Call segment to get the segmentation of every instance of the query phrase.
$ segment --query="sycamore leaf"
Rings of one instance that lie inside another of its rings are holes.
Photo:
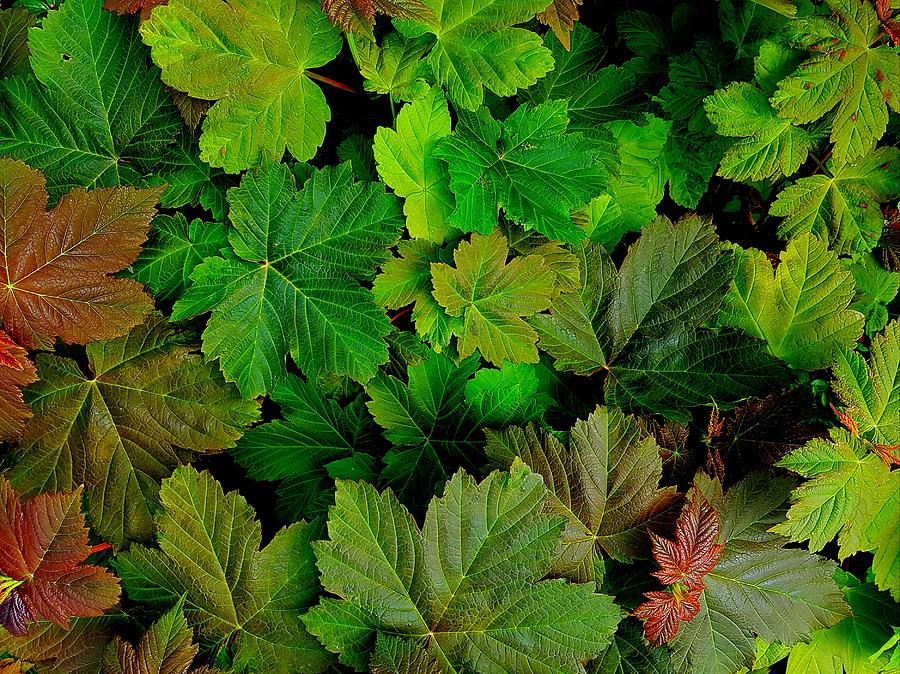
[[[873,253],[860,253],[851,259],[843,258],[842,263],[853,275],[856,287],[855,299],[851,307],[863,314],[866,319],[865,331],[868,336],[873,338],[887,326],[889,316],[887,307],[900,292],[900,273],[885,269]]]
[[[15,156],[45,173],[53,199],[72,188],[136,184],[157,165],[162,150],[173,142],[180,125],[179,117],[159,78],[159,70],[150,63],[134,29],[133,21],[102,10],[102,0],[68,0],[57,9],[49,11],[39,28],[29,29],[30,63],[34,73],[4,80],[0,86],[0,153]]]
[[[538,361],[537,334],[522,318],[547,309],[558,292],[556,285],[557,275],[540,254],[514,258],[507,264],[508,250],[506,238],[498,231],[488,236],[473,234],[470,241],[462,241],[454,252],[455,268],[443,263],[431,263],[431,269],[434,286],[433,296],[450,316],[461,317],[463,324],[453,331],[458,337],[457,348],[461,357],[469,356],[477,349],[488,362],[499,366],[505,361],[534,363]]]
[[[510,426],[498,431],[488,431],[487,455],[506,467],[518,457],[532,469],[542,475],[549,489],[547,512],[565,517],[566,524],[553,567],[554,573],[580,581],[594,580],[594,567],[602,552],[621,561],[645,557],[649,549],[648,531],[671,521],[673,508],[680,498],[673,487],[657,488],[663,472],[660,450],[651,436],[641,429],[634,417],[626,416],[616,408],[599,408],[586,419],[577,421],[570,433],[570,441],[568,449],[551,434],[533,425],[522,428]]]
[[[175,216],[159,215],[154,220],[149,239],[132,267],[131,277],[147,285],[158,301],[176,300],[190,287],[190,275],[203,259],[217,254],[229,245],[225,226],[220,223],[203,221],[196,219],[188,223],[183,214],[176,212]]]
[[[49,622],[34,623],[26,636],[15,638],[0,631],[0,649],[26,661],[35,663],[40,667],[57,674],[98,674],[103,651],[111,637],[111,625],[114,619],[107,616],[97,618],[76,618],[70,621],[68,629]]]
[[[413,22],[412,32],[433,34],[436,38],[426,60],[435,82],[445,88],[454,107],[475,111],[483,102],[485,88],[500,96],[514,96],[518,89],[528,87],[553,69],[553,57],[538,35],[526,29],[512,26],[528,21],[546,7],[546,0],[475,0],[466,4],[444,0],[421,0],[432,12],[434,20]]]
[[[362,32],[369,35],[373,33],[376,13],[383,14],[399,19],[414,19],[425,22],[432,22],[435,18],[433,12],[419,0],[322,0],[322,8],[332,23],[348,32]]]
[[[376,640],[375,650],[370,665],[370,671],[374,674],[441,674],[442,670],[439,661],[418,644],[399,637],[387,636],[379,634]]]
[[[450,134],[451,119],[443,93],[435,86],[422,98],[403,107],[396,119],[396,130],[381,127],[376,133],[373,146],[378,173],[387,185],[405,199],[404,206],[407,228],[411,237],[442,243],[451,228],[448,219],[454,208],[454,200],[446,165],[438,160],[435,150],[440,139]]]
[[[875,444],[892,446],[900,444],[900,322],[894,320],[883,331],[872,340],[868,364],[861,354],[850,348],[842,348],[836,352],[833,370],[836,380],[832,382],[832,387],[842,404],[846,406],[845,412],[855,421],[861,436]]]
[[[388,248],[398,240],[403,220],[398,200],[377,184],[352,181],[350,163],[314,171],[299,193],[286,165],[265,162],[261,168],[244,176],[239,187],[229,191],[231,229],[225,257],[209,257],[192,272],[192,285],[173,307],[173,321],[213,311],[203,335],[203,351],[208,359],[218,359],[227,380],[235,382],[247,399],[269,392],[283,379],[287,353],[310,378],[321,371],[348,375],[361,382],[370,379],[378,366],[389,359],[384,337],[391,330],[390,322],[358,280],[372,276],[377,265],[389,257]]]
[[[801,37],[799,44],[815,54],[802,63],[794,74],[781,81],[771,100],[780,116],[798,123],[815,122],[835,108],[830,139],[834,144],[834,156],[839,164],[855,161],[870,152],[886,130],[888,119],[888,107],[900,112],[900,55],[890,46],[878,44],[881,27],[872,3],[853,0],[826,0],[832,14],[829,18],[817,16],[798,20],[794,29]]]
[[[576,243],[583,238],[583,231],[571,220],[571,212],[587,205],[590,199],[601,192],[605,184],[606,172],[598,159],[600,144],[581,134],[566,131],[569,122],[565,101],[551,101],[535,106],[525,103],[502,122],[496,121],[485,106],[473,114],[462,113],[453,134],[438,142],[435,155],[448,163],[450,187],[456,198],[456,207],[449,219],[450,224],[464,231],[489,234],[497,224],[498,212],[502,208],[507,218],[554,240]]]
[[[474,416],[482,426],[500,426],[531,421],[538,421],[554,402],[547,394],[539,390],[541,383],[538,377],[536,365],[505,362],[501,369],[482,368],[466,383],[465,396]]]
[[[224,221],[227,213],[226,189],[238,184],[237,179],[224,173],[221,169],[211,167],[200,159],[196,139],[184,129],[178,142],[163,153],[157,175],[147,181],[152,184],[165,184],[166,188],[161,198],[161,206],[168,208],[178,208],[188,205],[199,206],[210,211],[217,222]]]
[[[608,596],[596,594],[592,584],[573,585],[563,580],[539,581],[547,572],[563,526],[563,518],[542,514],[546,491],[540,478],[518,462],[509,473],[494,472],[479,484],[461,471],[447,484],[443,497],[432,499],[421,530],[390,490],[381,494],[365,483],[340,482],[328,523],[329,540],[313,543],[324,588],[341,599],[326,597],[303,618],[308,628],[348,665],[361,670],[366,664],[376,633],[387,633],[422,645],[447,674],[465,669],[483,674],[502,674],[518,667],[534,673],[584,673],[581,662],[595,657],[609,641],[623,613]]]
[[[838,571],[836,577],[853,614],[831,628],[814,632],[809,644],[801,643],[794,646],[787,661],[787,674],[806,674],[811,671],[826,674],[876,674],[880,672],[890,672],[887,655],[877,655],[880,648],[893,636],[890,626],[900,623],[900,607],[883,593],[878,592],[871,583],[862,583],[849,573]]]
[[[118,580],[103,567],[83,563],[91,554],[84,516],[81,511],[82,487],[67,493],[41,494],[22,501],[5,477],[0,477],[0,577],[0,625],[14,635],[23,636],[28,633],[28,623],[34,620],[46,620],[67,628],[71,617],[95,617],[117,604],[120,592]]]
[[[811,370],[827,367],[839,349],[852,346],[863,330],[863,316],[849,307],[854,294],[851,274],[842,267],[835,253],[828,250],[826,242],[808,233],[791,240],[781,256],[781,262],[773,274],[772,265],[762,250],[735,248],[738,269],[727,293],[718,319],[720,324],[740,328],[750,335],[766,340],[770,353],[797,368]]]
[[[770,215],[785,216],[779,226],[779,237],[791,239],[805,232],[811,232],[821,238],[827,237],[830,245],[839,255],[871,250],[878,242],[882,232],[883,217],[878,204],[900,197],[900,148],[882,147],[862,158],[858,163],[842,165],[829,162],[830,175],[817,174],[801,178],[780,192],[770,209]]]
[[[322,672],[330,659],[298,619],[303,611],[312,603],[318,592],[317,574],[310,542],[316,535],[315,528],[301,522],[279,531],[268,545],[260,551],[262,532],[252,507],[236,492],[225,494],[220,484],[207,473],[184,465],[163,481],[160,496],[162,511],[157,523],[159,549],[136,545],[116,557],[115,566],[130,599],[157,607],[172,607],[184,596],[184,613],[189,623],[197,626],[202,639],[210,643],[234,642],[234,668],[286,674]]]
[[[105,10],[119,14],[131,14],[140,13],[141,19],[148,19],[152,9],[157,6],[166,4],[167,0],[104,0],[103,7]]]
[[[384,37],[380,45],[361,36],[357,38],[348,38],[353,56],[361,75],[365,78],[364,87],[367,91],[390,95],[395,99],[409,101],[417,100],[426,94],[430,88],[424,78],[424,63],[420,60],[432,45],[428,35],[407,38],[396,32],[391,32]]]
[[[20,76],[26,74],[30,69],[28,57],[28,29],[35,24],[35,16],[25,8],[13,8],[0,11],[0,77]]]
[[[816,139],[814,134],[801,127],[794,126],[790,120],[779,118],[768,102],[767,95],[752,83],[735,82],[707,97],[704,103],[707,114],[720,134],[740,139],[727,149],[719,167],[718,175],[738,181],[759,180],[793,175],[805,161]]]
[[[213,365],[204,363],[188,340],[161,318],[151,318],[149,322],[133,329],[126,337],[87,345],[87,362],[90,374],[83,373],[74,359],[41,353],[36,360],[41,381],[28,390],[27,397],[34,414],[17,449],[17,461],[8,473],[11,481],[22,494],[71,489],[86,483],[88,507],[94,528],[113,543],[149,537],[154,531],[152,513],[156,502],[157,482],[181,461],[175,447],[201,452],[216,452],[233,445],[246,426],[258,418],[259,403],[242,401],[234,387],[226,383]]]
[[[571,35],[575,24],[579,18],[579,11],[578,7],[582,4],[582,0],[552,0],[546,9],[537,15],[538,20],[551,28],[553,32],[567,51],[571,49]]]
[[[323,93],[310,77],[307,69],[324,65],[336,56],[341,46],[340,31],[331,25],[315,0],[303,0],[283,6],[274,0],[173,0],[166,6],[158,7],[139,29],[143,39],[151,48],[154,62],[161,67],[164,82],[192,96],[216,102],[208,112],[200,139],[201,159],[232,174],[259,164],[266,157],[280,161],[286,147],[299,162],[312,158],[323,141],[330,112]]]
[[[88,191],[77,189],[64,196],[52,211],[45,211],[48,197],[44,176],[20,162],[0,157],[0,322],[7,333],[25,348],[51,347],[56,336],[69,343],[80,343],[119,336],[143,320],[152,309],[152,302],[136,281],[111,277],[135,260],[146,237],[161,189],[105,188]]]
[[[34,365],[28,358],[27,351],[10,338],[6,333],[0,330],[0,441],[17,439],[22,433],[26,419],[31,418],[31,411],[24,401],[21,388],[36,381],[37,377]]]
[[[673,663],[680,674],[723,674],[752,666],[756,651],[755,634],[770,642],[779,642],[789,646],[809,639],[812,630],[830,627],[848,615],[846,604],[832,577],[836,567],[834,563],[800,549],[782,547],[786,540],[766,530],[780,520],[793,481],[755,472],[735,485],[723,497],[720,484],[708,479],[697,480],[700,490],[720,514],[721,530],[718,542],[725,545],[720,561],[704,578],[705,589],[699,595],[700,611],[692,620],[681,624],[677,634],[671,642]]]

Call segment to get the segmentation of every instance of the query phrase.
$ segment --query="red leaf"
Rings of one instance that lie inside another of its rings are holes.
[[[119,580],[102,567],[81,563],[89,556],[88,533],[81,510],[82,489],[67,493],[41,494],[27,500],[24,504],[8,482],[0,477],[0,624],[13,634],[22,635],[27,632],[27,623],[33,620],[47,620],[67,628],[70,617],[97,617],[119,601]]]
[[[667,585],[683,583],[692,589],[703,587],[702,578],[716,566],[724,546],[715,543],[720,531],[718,515],[705,499],[696,493],[684,509],[676,524],[676,538],[673,542],[651,533],[653,556],[662,568],[653,574]]]
[[[900,21],[892,17],[893,12],[890,4],[890,0],[876,0],[875,3],[877,15],[884,31],[890,38],[895,45],[900,46]]]
[[[107,11],[113,12],[122,15],[140,12],[141,19],[148,19],[153,8],[160,5],[166,4],[167,0],[104,0],[103,8]]]
[[[16,439],[20,436],[24,428],[24,422],[32,415],[23,398],[20,388],[37,380],[36,370],[32,362],[28,359],[26,350],[17,344],[4,332],[0,329],[0,441]]]
[[[681,622],[692,620],[700,611],[699,597],[683,586],[676,586],[674,591],[655,591],[643,593],[648,600],[637,607],[632,615],[645,621],[644,628],[646,638],[654,647],[670,641],[675,635]]]
[[[363,32],[371,35],[374,25],[376,12],[400,19],[415,20],[425,23],[436,21],[433,11],[419,0],[322,0],[322,8],[332,23],[349,32]]]

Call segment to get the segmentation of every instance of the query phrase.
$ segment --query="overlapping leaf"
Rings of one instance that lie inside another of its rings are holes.
[[[29,71],[28,48],[28,29],[35,24],[34,16],[26,8],[13,8],[5,10],[0,10],[0,77],[6,77],[23,75]]]
[[[230,247],[225,257],[209,257],[191,274],[192,285],[173,308],[173,320],[213,311],[203,335],[203,351],[208,359],[218,359],[228,381],[234,381],[247,399],[271,391],[283,378],[287,353],[309,377],[321,371],[345,374],[364,382],[389,358],[383,337],[390,331],[390,322],[358,280],[372,276],[377,265],[389,257],[388,248],[399,239],[402,217],[398,200],[378,185],[352,181],[350,164],[314,171],[299,194],[287,165],[266,162],[258,171],[245,174],[239,187],[228,192],[231,226],[228,233]]]
[[[16,637],[0,632],[0,648],[24,661],[30,662],[58,674],[97,674],[104,650],[111,637],[111,628],[116,622],[115,618],[106,616],[98,618],[76,618],[71,621],[68,629],[49,622],[34,623],[27,636]]]
[[[416,19],[424,21],[432,21],[434,17],[429,8],[424,5],[420,0],[324,0],[322,4],[323,9],[334,24],[349,32],[363,32],[371,35],[373,31],[376,13],[385,14],[398,19]]]
[[[258,403],[242,401],[235,388],[225,382],[213,364],[205,364],[188,339],[162,319],[152,317],[149,322],[133,329],[126,337],[89,344],[86,351],[90,375],[83,373],[74,359],[43,353],[36,358],[40,382],[28,390],[27,400],[35,412],[16,451],[17,459],[8,476],[22,494],[75,489],[85,483],[89,510],[94,528],[113,543],[149,538],[154,530],[152,515],[157,498],[158,484],[180,461],[176,447],[199,452],[216,452],[233,445],[246,426],[258,417]]]
[[[563,518],[541,513],[547,494],[540,478],[519,463],[508,473],[494,472],[479,484],[461,471],[447,484],[443,497],[432,499],[422,530],[390,491],[381,494],[365,483],[341,482],[329,520],[329,540],[314,543],[324,589],[340,598],[325,597],[304,618],[304,622],[345,664],[360,669],[366,666],[376,634],[387,633],[420,644],[437,660],[443,673],[466,669],[484,674],[500,674],[520,667],[535,672],[583,673],[583,661],[595,656],[606,645],[623,614],[607,596],[595,593],[593,584],[572,585],[562,580],[540,580],[547,572],[563,526]]]
[[[135,260],[147,235],[160,193],[159,189],[106,188],[87,191],[76,189],[64,196],[52,210],[45,211],[48,197],[44,176],[20,162],[0,157],[0,289],[0,324],[20,345],[31,348],[51,346],[56,337],[78,344],[119,336],[143,320],[152,309],[152,302],[136,281],[111,277]]]
[[[324,65],[336,57],[341,45],[339,30],[332,26],[316,1],[250,0],[227,2],[223,0],[174,0],[154,10],[150,19],[141,25],[141,36],[151,48],[154,62],[161,67],[164,82],[196,98],[215,101],[204,122],[200,143],[202,160],[232,173],[260,164],[265,157],[280,161],[286,147],[297,160],[310,160],[324,139],[326,123],[331,115],[323,93],[308,75],[308,69]]]
[[[81,509],[82,488],[66,493],[41,494],[22,501],[5,477],[0,477],[0,625],[14,635],[23,636],[28,633],[28,624],[34,620],[45,620],[68,628],[70,618],[98,616],[119,602],[119,581],[104,568],[83,562],[92,554],[88,542],[88,532]]]
[[[24,401],[21,388],[37,380],[35,366],[29,359],[26,350],[17,344],[4,332],[0,329],[0,441],[16,439],[21,435],[26,420],[31,417],[31,411]]]

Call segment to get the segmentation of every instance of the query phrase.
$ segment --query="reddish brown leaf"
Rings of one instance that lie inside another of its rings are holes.
[[[582,4],[582,0],[552,0],[547,9],[537,15],[538,20],[551,28],[566,50],[570,50],[571,44],[571,34],[579,17],[579,11],[578,7]]]
[[[35,365],[28,359],[26,350],[18,345],[4,332],[0,329],[0,441],[18,438],[24,429],[24,421],[30,417],[31,413],[22,396],[20,388],[37,380]]]
[[[348,32],[363,32],[367,34],[372,34],[376,13],[385,14],[392,17],[402,19],[412,19],[428,23],[435,20],[433,11],[419,0],[322,0],[322,8],[333,24]]]
[[[648,600],[637,607],[632,615],[644,621],[645,636],[654,647],[670,641],[675,635],[681,622],[692,620],[700,611],[699,596],[683,586],[675,586],[672,591],[654,591],[643,593]]]
[[[63,196],[54,210],[46,211],[48,197],[45,180],[41,173],[18,161],[3,157],[0,161],[0,323],[11,337],[26,348],[49,347],[57,336],[68,342],[81,344],[120,336],[142,321],[153,308],[152,300],[144,293],[141,284],[129,279],[113,278],[115,274],[135,261],[148,232],[162,188],[136,189],[129,187],[100,188],[88,191],[78,188]]]
[[[694,496],[684,509],[676,524],[676,536],[674,542],[651,533],[653,556],[662,569],[652,574],[668,585],[682,583],[691,589],[703,588],[702,578],[713,569],[719,560],[724,545],[715,543],[720,531],[719,515],[704,498],[695,492]]]
[[[29,499],[23,503],[7,481],[0,476],[0,607],[0,624],[14,635],[27,634],[27,623],[33,620],[47,620],[67,628],[71,617],[97,617],[117,603],[119,595],[118,579],[101,567],[82,563],[89,556],[88,533],[80,507],[82,488],[70,493],[42,494]]]
[[[0,652],[6,652],[22,661],[37,664],[40,672],[56,674],[97,674],[103,651],[111,636],[110,626],[113,621],[107,616],[99,618],[87,619],[75,618],[68,630],[48,622],[33,624],[28,636],[13,637],[0,630]]]
[[[8,658],[0,659],[0,674],[26,674],[32,671],[33,668],[30,664],[24,663],[20,660]]]
[[[104,0],[104,9],[121,15],[139,13],[140,11],[141,19],[145,19],[149,18],[151,11],[154,7],[167,4],[167,0]]]
[[[212,105],[212,101],[195,98],[174,89],[170,89],[173,102],[178,110],[185,124],[193,131],[198,128],[204,116]]]
[[[890,4],[890,0],[875,0],[876,12],[883,28],[884,32],[888,35],[895,45],[900,46],[900,21],[893,17],[893,12]]]

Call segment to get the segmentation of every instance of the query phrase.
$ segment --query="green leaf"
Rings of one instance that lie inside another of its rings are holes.
[[[891,446],[900,444],[900,323],[895,320],[888,325],[883,333],[875,337],[871,344],[870,357],[867,363],[861,354],[850,348],[843,348],[837,351],[832,371],[837,379],[831,385],[841,403],[847,407],[846,411],[856,422],[862,436],[871,442]]]
[[[144,41],[152,48],[153,61],[161,67],[164,82],[192,96],[216,102],[208,112],[200,139],[201,159],[232,174],[261,163],[265,157],[280,161],[286,147],[299,162],[312,158],[323,141],[330,112],[324,94],[309,76],[309,69],[326,64],[336,56],[341,46],[340,31],[332,25],[315,0],[288,2],[280,0],[176,0],[156,9],[139,30]]]
[[[827,367],[839,349],[852,346],[862,332],[863,316],[849,307],[853,294],[852,275],[841,266],[835,253],[829,251],[825,242],[808,233],[791,240],[781,256],[781,262],[773,274],[771,262],[761,250],[735,248],[738,263],[734,279],[727,293],[719,318],[720,324],[740,328],[750,335],[766,340],[770,353],[797,368],[811,370]]]
[[[633,618],[622,622],[617,630],[612,644],[592,663],[588,670],[592,674],[670,674],[674,672],[668,650],[660,648],[651,649],[643,636],[643,631]]]
[[[390,330],[390,322],[358,279],[371,278],[376,266],[388,257],[388,248],[396,242],[402,221],[398,200],[376,184],[352,181],[350,164],[314,171],[299,193],[287,166],[267,162],[258,170],[244,176],[239,187],[229,191],[231,229],[229,235],[230,249],[225,257],[209,257],[192,273],[193,284],[173,308],[173,321],[213,311],[203,335],[203,351],[208,359],[218,358],[227,380],[234,381],[247,399],[269,392],[284,376],[287,353],[307,376],[315,376],[319,371],[346,374],[358,381],[367,381],[389,357],[383,338]]]
[[[370,667],[372,674],[441,674],[441,667],[437,659],[418,644],[398,637],[379,635],[376,641],[376,646]]]
[[[614,408],[599,407],[587,419],[577,421],[570,433],[570,441],[568,449],[551,434],[532,425],[523,428],[511,426],[499,431],[488,431],[487,454],[495,461],[506,467],[518,458],[543,477],[549,491],[547,512],[565,517],[566,524],[553,566],[553,572],[581,582],[594,581],[594,566],[604,553],[620,561],[646,557],[649,550],[648,532],[672,521],[680,498],[674,487],[657,488],[663,473],[660,450],[652,436],[641,428],[636,419]]]
[[[140,183],[141,176],[150,172],[158,162],[161,152],[177,134],[181,121],[159,79],[159,70],[147,62],[147,54],[134,30],[134,20],[103,11],[101,0],[73,0],[49,12],[39,28],[29,29],[30,62],[34,73],[4,80],[0,86],[0,154],[13,155],[45,173],[51,196],[57,197],[76,186],[92,187]]]
[[[842,165],[829,162],[831,175],[818,174],[801,178],[781,191],[770,209],[770,215],[785,216],[779,227],[779,236],[789,240],[805,232],[811,232],[821,238],[827,237],[830,245],[839,255],[871,250],[878,242],[884,221],[878,204],[900,197],[900,149],[882,146],[855,164]]]
[[[422,57],[426,54],[431,45],[429,38],[425,36],[407,39],[394,31],[385,36],[380,46],[376,43],[358,35],[347,38],[361,75],[365,78],[364,87],[367,91],[383,94],[390,94],[392,98],[408,101],[417,100],[427,93],[429,86],[424,80]]]
[[[856,286],[856,296],[851,307],[864,315],[866,319],[865,331],[868,336],[872,337],[885,328],[888,322],[888,306],[900,291],[900,273],[890,271],[885,269],[872,253],[862,253],[851,259],[842,259],[842,263],[853,275]]]
[[[607,174],[598,160],[600,145],[582,134],[567,132],[568,120],[565,101],[552,101],[536,106],[524,103],[503,122],[496,121],[486,107],[473,114],[462,113],[453,134],[438,143],[435,155],[448,163],[451,189],[456,197],[456,208],[450,217],[450,224],[466,232],[490,233],[496,227],[500,207],[510,220],[541,233],[551,239],[576,243],[585,237],[582,230],[572,222],[571,211],[585,207],[591,199],[603,190]]]
[[[710,480],[702,490],[715,501],[723,525],[718,542],[726,544],[721,560],[704,579],[706,587],[700,596],[701,610],[691,621],[682,623],[671,644],[674,669],[685,674],[721,674],[752,666],[756,651],[755,634],[770,642],[779,642],[789,646],[808,639],[813,630],[831,627],[848,615],[847,607],[832,577],[836,567],[834,563],[799,549],[782,547],[786,540],[765,531],[774,519],[778,519],[791,487],[791,480],[772,480],[769,475],[755,473],[732,487],[723,498],[719,484]]]
[[[557,293],[555,273],[539,254],[515,258],[507,264],[508,250],[506,238],[498,231],[488,236],[473,234],[470,242],[462,241],[454,253],[455,268],[443,263],[432,263],[431,268],[434,287],[433,295],[450,316],[462,317],[462,326],[454,331],[458,338],[457,348],[461,357],[470,356],[477,348],[486,361],[499,366],[505,361],[534,363],[538,361],[537,334],[522,318],[547,309]]]
[[[450,187],[450,178],[445,164],[438,160],[435,150],[439,140],[450,134],[451,119],[443,94],[436,86],[422,98],[404,107],[397,117],[395,130],[380,127],[375,135],[374,150],[379,175],[397,194],[405,199],[404,206],[407,228],[412,238],[423,238],[441,244],[451,229],[448,219],[454,208],[454,199]]]
[[[160,215],[155,218],[149,239],[137,260],[132,266],[132,277],[145,284],[159,301],[179,299],[190,285],[190,273],[207,257],[214,256],[229,245],[225,227],[220,223],[203,221],[196,219],[189,223],[181,212],[174,216]]]
[[[28,73],[30,69],[28,57],[28,29],[35,24],[35,18],[30,12],[23,8],[14,8],[0,11],[0,77],[11,77],[24,75]]]
[[[503,674],[519,666],[537,674],[584,672],[581,662],[595,657],[608,642],[623,613],[607,596],[594,593],[592,584],[572,585],[562,580],[539,581],[547,572],[564,520],[541,513],[547,493],[540,478],[518,463],[510,473],[494,472],[480,484],[460,471],[447,485],[443,497],[433,499],[421,530],[390,491],[380,494],[364,483],[339,482],[337,497],[328,522],[329,540],[314,544],[324,587],[341,600],[325,598],[303,618],[308,628],[349,666],[364,667],[376,633],[391,634],[421,644],[439,662],[442,672],[455,672],[462,668],[484,674]]]
[[[86,483],[88,509],[94,528],[106,539],[118,544],[128,540],[146,540],[154,532],[152,514],[157,500],[158,482],[181,462],[176,447],[199,452],[216,452],[233,445],[245,427],[259,417],[259,403],[241,401],[235,388],[225,383],[214,367],[204,363],[187,338],[173,329],[163,318],[153,318],[121,338],[87,345],[89,375],[85,375],[73,359],[42,353],[37,360],[40,381],[25,394],[34,414],[17,449],[18,460],[9,472],[9,479],[20,493],[67,491]]]
[[[740,181],[761,180],[793,175],[805,161],[816,140],[816,136],[801,127],[794,126],[790,121],[779,117],[770,105],[766,94],[751,83],[735,82],[707,97],[704,104],[708,116],[720,134],[740,139],[727,149],[718,170],[718,175]]]
[[[236,492],[225,494],[221,485],[208,474],[187,466],[179,468],[163,483],[160,495],[162,511],[157,524],[159,549],[136,545],[116,557],[115,566],[130,598],[154,607],[172,607],[183,595],[186,620],[197,626],[202,639],[209,643],[234,641],[234,667],[284,674],[322,672],[330,659],[300,621],[300,616],[318,595],[317,573],[310,543],[316,536],[315,528],[300,522],[278,532],[267,546],[260,551],[262,531],[251,506]]]
[[[771,100],[781,116],[797,123],[814,122],[835,109],[830,140],[834,145],[834,156],[839,164],[855,161],[870,153],[885,132],[888,120],[888,106],[899,112],[900,55],[891,46],[877,46],[881,29],[875,9],[871,4],[845,0],[828,0],[827,4],[833,13],[831,17],[812,17],[798,21],[794,30],[801,36],[800,45],[812,51],[813,55],[801,64],[793,75],[782,80]]]
[[[530,86],[553,68],[553,57],[538,35],[528,30],[512,26],[529,20],[546,8],[546,0],[477,0],[462,4],[449,0],[423,0],[423,4],[432,10],[437,19],[433,24],[417,23],[414,30],[418,33],[428,32],[437,37],[427,57],[427,63],[437,83],[444,87],[455,107],[475,111],[483,102],[485,88],[500,96],[514,96],[518,89]]]
[[[485,368],[480,369],[471,380],[466,383],[465,394],[467,403],[471,406],[472,413],[481,425],[498,426],[539,420],[553,402],[551,398],[539,390],[540,386],[536,365],[526,364],[513,364],[506,361],[501,369]]]

